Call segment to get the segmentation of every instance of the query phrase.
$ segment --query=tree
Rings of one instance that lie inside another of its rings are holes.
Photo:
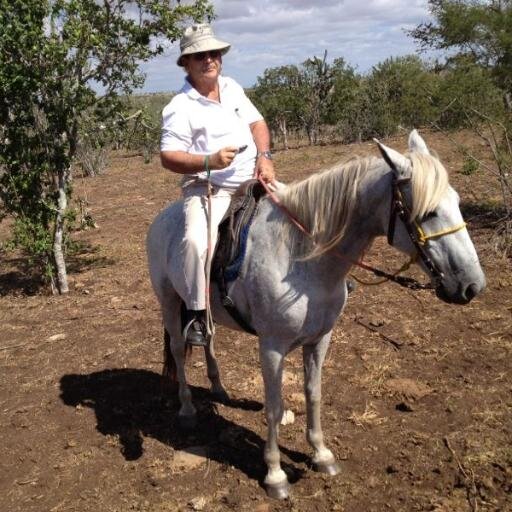
[[[430,48],[454,51],[456,56],[464,56],[477,64],[491,70],[497,85],[503,89],[509,110],[512,110],[512,0],[490,0],[482,1],[472,0],[468,1],[456,0],[429,0],[429,9],[435,21],[422,24],[408,33],[418,41],[423,48]]]
[[[306,60],[301,66],[289,65],[265,70],[263,77],[258,77],[256,85],[252,91],[251,96],[269,123],[271,127],[280,131],[284,139],[288,128],[304,128],[308,136],[310,144],[317,144],[321,124],[336,124],[337,120],[336,113],[348,96],[347,89],[351,87],[356,79],[353,69],[341,58],[335,59],[331,65],[327,61],[327,51],[322,59],[316,57]]]
[[[452,129],[462,127],[466,127],[472,123],[481,121],[481,114],[485,113],[485,115],[494,119],[503,119],[504,109],[502,98],[502,92],[491,78],[491,73],[484,68],[462,58],[453,60],[441,73],[438,90],[433,94],[435,102],[440,112],[438,122],[439,127]]]
[[[113,121],[122,109],[121,96],[142,85],[145,77],[138,71],[139,64],[163,52],[165,40],[174,41],[180,36],[182,23],[191,19],[198,21],[212,17],[213,11],[207,0],[196,0],[184,6],[179,1],[147,0],[0,0],[0,214],[14,217],[13,242],[24,249],[41,266],[52,281],[53,288],[64,294],[68,289],[65,256],[69,230],[69,203],[72,181],[71,165],[77,149],[81,119],[85,116],[94,116],[98,121]],[[103,90],[100,96],[95,91],[98,87]]]
[[[332,91],[333,84],[332,79],[333,73],[331,68],[326,61],[327,54],[325,50],[323,60],[315,56],[305,61],[302,66],[302,73],[305,86],[305,113],[303,117],[303,122],[311,145],[316,144],[318,140],[318,134],[320,125],[322,108]]]
[[[333,63],[333,87],[322,113],[322,119],[324,123],[331,125],[336,125],[337,131],[345,142],[352,142],[361,138],[361,133],[357,126],[360,120],[361,113],[359,100],[361,88],[362,77],[355,72],[354,68],[347,64],[343,58],[336,58]]]
[[[258,77],[256,85],[248,94],[258,107],[260,111],[270,125],[271,130],[279,132],[283,140],[284,148],[288,150],[288,130],[301,127],[304,106],[303,97],[303,86],[301,74],[299,68],[293,65],[266,69],[262,77]]]
[[[416,56],[410,55],[401,57],[387,59],[374,67],[367,79],[367,93],[369,97],[368,107],[372,109],[372,120],[371,125],[376,136],[388,136],[397,132],[399,126],[410,128],[422,126],[435,117],[435,109],[432,102],[432,96],[438,85],[438,78],[426,68],[425,64]]]
[[[495,164],[494,169],[486,166],[491,176],[497,178],[501,188],[505,213],[498,223],[497,230],[506,249],[505,253],[510,250],[512,238],[512,186],[510,178],[512,165],[512,148],[510,135],[512,131],[512,30],[512,0],[463,1],[459,0],[429,0],[430,11],[436,21],[420,25],[409,33],[425,48],[432,48],[452,51],[447,60],[448,67],[455,65],[455,70],[444,83],[440,93],[444,95],[455,92],[459,109],[468,123],[490,149]],[[496,91],[489,85],[488,74],[492,77],[496,86],[501,90],[505,112],[500,112],[493,100],[496,96]],[[453,111],[457,116],[457,108],[450,110],[444,108],[444,113],[450,115]],[[461,97],[460,91],[464,91],[469,101]]]
[[[311,145],[318,142],[319,129],[322,122],[328,122],[335,124],[333,120],[332,111],[334,95],[336,88],[336,84],[340,85],[338,92],[342,90],[341,82],[343,76],[352,74],[352,70],[341,57],[337,59],[330,65],[327,61],[327,50],[325,50],[323,58],[314,57],[305,61],[302,65],[303,80],[305,85],[305,114],[303,118],[304,124]]]

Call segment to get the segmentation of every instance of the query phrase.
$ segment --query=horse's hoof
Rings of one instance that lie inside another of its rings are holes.
[[[265,484],[266,493],[271,499],[282,500],[289,498],[290,483],[286,480],[282,482],[277,484]]]
[[[332,461],[330,462],[323,462],[313,463],[313,470],[317,472],[323,473],[332,476],[336,475],[342,470],[336,461]]]
[[[180,428],[184,430],[192,430],[196,428],[198,423],[197,419],[197,415],[193,414],[191,415],[186,415],[178,416],[178,423]]]
[[[228,394],[225,390],[220,390],[218,391],[213,391],[212,390],[211,395],[214,401],[223,404],[227,404],[230,402],[230,398]]]

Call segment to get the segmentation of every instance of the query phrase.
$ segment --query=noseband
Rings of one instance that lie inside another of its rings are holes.
[[[436,232],[427,235],[415,219],[411,220],[412,216],[411,211],[405,199],[401,189],[402,184],[410,182],[410,178],[405,178],[399,179],[395,177],[392,183],[392,195],[390,216],[389,220],[387,238],[389,244],[393,245],[396,222],[397,216],[402,221],[413,244],[416,250],[416,254],[413,260],[416,261],[419,257],[425,266],[432,278],[434,288],[440,284],[444,276],[426,252],[425,247],[427,241],[436,238],[449,234],[454,233],[466,227],[465,222],[455,226]]]

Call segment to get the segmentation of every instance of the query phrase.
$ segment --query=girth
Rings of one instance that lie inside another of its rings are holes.
[[[238,311],[228,293],[228,285],[238,277],[245,257],[248,236],[251,223],[257,210],[259,200],[266,193],[262,185],[256,180],[251,180],[241,185],[233,197],[230,206],[218,228],[217,243],[213,259],[211,272],[212,280],[218,285],[222,304],[233,319],[247,332],[256,334],[254,329]]]

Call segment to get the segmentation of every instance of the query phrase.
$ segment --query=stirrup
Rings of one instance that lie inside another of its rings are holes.
[[[193,346],[206,347],[209,341],[206,332],[206,326],[203,319],[197,315],[192,318],[185,326],[182,333],[185,340],[186,344]],[[199,324],[199,329],[195,328],[193,324],[196,322]]]

